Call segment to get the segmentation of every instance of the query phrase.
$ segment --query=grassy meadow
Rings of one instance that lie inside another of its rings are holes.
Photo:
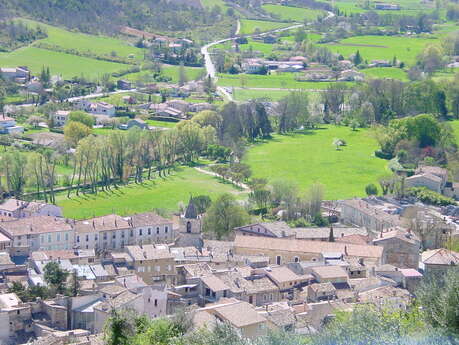
[[[364,129],[353,131],[348,127],[328,126],[323,126],[322,130],[304,131],[289,135],[275,135],[272,140],[256,144],[247,151],[244,162],[250,165],[255,177],[263,177],[269,180],[284,179],[293,181],[298,184],[301,190],[306,190],[312,183],[319,182],[325,186],[325,199],[342,199],[365,195],[365,186],[370,183],[376,183],[378,177],[386,173],[387,161],[375,157],[374,152],[377,147],[377,143],[371,136],[369,131]],[[336,150],[332,143],[335,138],[345,140],[347,144],[340,150]]]
[[[305,20],[312,21],[316,20],[320,16],[324,14],[324,12],[320,10],[317,10],[306,8],[295,7],[279,5],[270,4],[262,5],[262,8],[269,13],[278,16],[282,20],[287,20],[297,22],[304,22]]]
[[[383,67],[381,68],[370,68],[361,70],[360,72],[364,73],[367,77],[372,78],[378,78],[376,79],[386,78],[395,79],[403,81],[408,81],[408,77],[406,72],[402,69],[394,67]]]
[[[33,74],[39,74],[44,66],[49,67],[52,75],[60,75],[64,78],[69,79],[73,77],[85,76],[87,78],[97,78],[105,74],[127,69],[129,65],[104,61],[94,59],[75,55],[57,52],[38,48],[31,46],[21,48],[9,53],[0,53],[0,66],[5,67],[28,66]]]
[[[436,39],[410,37],[388,36],[356,36],[350,38],[344,39],[337,43],[324,44],[325,46],[334,52],[342,55],[347,58],[359,51],[364,61],[368,60],[369,63],[373,60],[387,60],[392,61],[395,55],[399,61],[403,62],[408,66],[413,66],[416,62],[416,58],[429,43],[436,43]]]
[[[151,181],[148,181],[141,185],[132,184],[115,189],[111,192],[102,192],[97,195],[89,195],[77,197],[73,195],[71,199],[67,198],[66,194],[60,194],[57,199],[57,204],[63,207],[65,217],[80,219],[109,214],[113,212],[122,215],[127,215],[135,213],[148,211],[155,208],[165,209],[171,211],[176,211],[178,208],[178,203],[182,201],[187,202],[191,194],[196,195],[206,194],[213,198],[224,192],[235,194],[238,198],[242,198],[247,195],[240,191],[230,184],[220,182],[217,178],[199,172],[192,168],[182,168],[165,178],[157,178]]]
[[[330,82],[303,82],[295,80],[295,73],[279,73],[281,74],[264,75],[242,74],[238,75],[224,74],[218,74],[218,86],[236,87],[259,88],[291,89],[309,89],[314,90],[327,88],[330,84]]]
[[[257,29],[262,32],[270,31],[273,30],[290,26],[292,24],[290,23],[284,23],[267,21],[242,19],[241,22],[240,20],[241,24],[240,35],[250,34],[254,33]]]

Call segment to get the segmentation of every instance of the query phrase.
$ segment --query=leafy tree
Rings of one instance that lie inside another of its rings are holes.
[[[359,65],[363,62],[361,61],[363,61],[359,50],[357,50],[356,54],[355,54],[353,59],[354,65],[358,66]]]
[[[307,37],[307,34],[303,27],[298,28],[297,31],[296,30],[294,38],[296,43],[300,43],[304,41]]]
[[[365,187],[365,191],[368,196],[376,195],[378,194],[378,190],[375,184],[369,184]]]
[[[73,111],[71,112],[70,112],[68,120],[71,121],[78,122],[83,124],[90,128],[94,125],[95,122],[94,117],[82,111]]]
[[[204,231],[213,234],[219,239],[227,236],[235,228],[244,225],[249,221],[249,217],[246,211],[242,208],[231,194],[222,194],[211,205],[204,219],[203,226]]]
[[[65,291],[67,278],[69,274],[66,270],[62,269],[57,262],[50,262],[45,265],[44,270],[44,278],[47,284],[53,287],[58,293],[62,293]]]
[[[209,196],[205,195],[200,195],[196,197],[193,197],[193,202],[197,210],[198,214],[202,214],[205,213],[211,204],[211,200]]]
[[[80,122],[70,121],[64,126],[64,136],[66,140],[71,146],[75,147],[81,139],[82,139],[88,136],[92,133],[92,129],[89,127]]]

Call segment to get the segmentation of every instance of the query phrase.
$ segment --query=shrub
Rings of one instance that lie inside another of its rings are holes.
[[[365,187],[365,191],[368,196],[375,195],[379,194],[378,193],[378,190],[375,184],[369,184]]]
[[[451,198],[446,197],[440,194],[430,190],[425,187],[415,187],[408,189],[407,194],[408,195],[416,198],[422,202],[433,205],[439,206],[456,205],[455,201]]]

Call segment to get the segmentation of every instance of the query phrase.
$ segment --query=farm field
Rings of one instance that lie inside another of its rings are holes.
[[[15,67],[21,65],[29,67],[33,74],[39,74],[44,66],[49,66],[52,75],[60,75],[66,79],[70,79],[74,77],[84,76],[87,78],[95,78],[100,77],[106,73],[110,73],[127,69],[129,65],[104,61],[58,52],[38,48],[31,46],[22,48],[9,53],[0,53],[0,65],[3,67]]]
[[[240,33],[241,35],[248,34],[252,34],[258,29],[262,32],[264,32],[281,28],[290,26],[292,24],[290,23],[284,23],[267,21],[255,20],[242,19],[240,22],[241,22],[241,28]]]
[[[408,77],[406,72],[402,69],[393,67],[386,67],[384,68],[370,68],[361,70],[360,72],[364,73],[367,77],[378,78],[386,78],[395,79],[403,81],[408,81]]]
[[[260,98],[264,98],[268,99],[272,101],[276,101],[288,95],[291,92],[287,90],[263,90],[243,89],[235,89],[233,92],[233,97],[238,101],[245,101]]]
[[[166,209],[170,211],[176,211],[178,203],[182,201],[187,202],[191,194],[196,196],[202,194],[209,195],[212,199],[224,192],[236,194],[240,199],[247,195],[229,184],[221,183],[217,178],[201,173],[192,168],[185,167],[165,178],[157,178],[154,180],[145,182],[142,186],[133,184],[121,187],[118,190],[114,189],[112,193],[100,193],[97,195],[88,195],[80,197],[73,196],[71,199],[67,199],[66,194],[60,194],[57,199],[57,204],[63,207],[65,217],[80,219],[109,214],[114,212],[121,215],[126,215],[135,213],[148,211],[154,208]]]
[[[105,36],[99,36],[73,32],[62,29],[57,27],[26,19],[20,19],[20,21],[31,27],[41,26],[47,30],[48,37],[31,44],[34,45],[44,43],[51,45],[55,45],[67,49],[73,49],[83,53],[86,52],[90,52],[99,55],[111,55],[114,51],[118,57],[128,58],[132,54],[136,60],[143,60],[144,54],[144,49],[137,48],[127,42],[118,39]]]
[[[390,61],[396,56],[398,60],[404,62],[406,65],[411,66],[415,64],[416,58],[425,46],[436,41],[435,39],[407,37],[389,36],[357,36],[342,40],[336,44],[324,44],[332,51],[341,54],[346,58],[354,54],[359,50],[363,60],[368,60],[369,63],[372,60],[388,60]]]
[[[270,4],[261,5],[263,9],[272,14],[277,15],[280,19],[284,20],[288,20],[298,22],[303,22],[306,20],[311,21],[315,20],[320,16],[324,14],[324,12],[320,10],[316,10],[312,9],[296,7],[278,5]]]
[[[179,122],[162,121],[158,120],[154,120],[148,119],[146,121],[149,126],[159,127],[168,128],[174,128],[177,124]]]
[[[118,79],[124,79],[132,81],[138,81],[143,80],[146,82],[154,82],[152,75],[153,74],[151,70],[142,70],[142,71],[134,73],[127,74]],[[167,65],[162,65],[162,74],[171,78],[172,78],[171,82],[177,83],[179,79],[179,66]],[[202,74],[204,73],[204,69],[200,67],[184,67],[186,76],[188,80],[195,80],[199,79]]]
[[[275,135],[273,139],[253,146],[247,152],[244,162],[250,165],[255,177],[263,177],[270,180],[281,179],[290,180],[296,182],[301,190],[306,190],[312,183],[319,182],[325,186],[325,199],[342,199],[365,195],[365,186],[370,183],[376,183],[378,177],[386,173],[387,161],[374,157],[374,152],[377,147],[377,143],[370,135],[368,130],[361,129],[353,132],[349,127],[323,126],[322,129],[311,131],[300,132],[290,135]],[[347,145],[337,152],[332,143],[335,138],[346,140]]]
[[[394,1],[379,1],[381,2],[398,4],[401,9],[397,11],[385,10],[375,10],[373,3],[378,1],[370,1],[371,10],[372,10],[379,14],[392,14],[409,15],[413,15],[419,12],[429,12],[434,10],[434,7],[427,7],[427,5],[417,0],[398,0]],[[334,6],[340,10],[344,14],[348,15],[367,12],[370,10],[361,7],[357,1],[347,0],[334,1]],[[320,1],[332,4],[331,1],[324,1]]]
[[[293,73],[282,73],[284,74],[263,75],[241,74],[242,75],[220,74],[218,76],[218,86],[257,88],[267,88],[290,89],[326,89],[330,84],[330,82],[304,82],[296,81]]]

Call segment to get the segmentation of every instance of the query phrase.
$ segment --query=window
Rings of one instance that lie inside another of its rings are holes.
[[[65,241],[68,241],[69,239],[69,234],[67,233],[65,233],[64,237],[65,235]]]
[[[155,307],[158,306],[158,300],[156,299],[155,298],[154,303]]]
[[[158,226],[156,229],[156,233],[159,234],[160,233],[160,229]]]
[[[276,256],[276,263],[277,265],[281,265],[282,259],[281,261],[281,256],[277,255],[279,256]]]
[[[123,238],[125,238],[125,233],[123,230],[121,233],[121,238],[125,239]]]
[[[51,242],[52,241],[52,237],[50,233],[48,236],[48,242]]]
[[[187,233],[191,233],[192,229],[192,225],[190,221],[188,221],[186,227],[186,231]]]
[[[116,242],[113,242],[112,244],[112,248],[115,249],[116,247]]]
[[[142,236],[142,229],[139,229],[139,236]]]
[[[78,235],[77,237],[77,243],[81,242],[80,241],[80,237]]]
[[[86,238],[86,242],[90,241],[89,240],[89,235],[87,233]]]
[[[44,235],[40,236],[40,242],[43,243],[44,241],[44,236],[42,236]]]
[[[18,236],[18,240],[21,240],[21,236]]]
[[[300,262],[300,261],[299,257],[295,256],[294,258],[294,262],[296,263]]]
[[[103,239],[106,240],[107,240],[107,233],[103,233]]]
[[[165,226],[165,233],[168,233],[168,226]]]
[[[112,239],[116,239],[116,232],[113,232],[112,237]]]
[[[151,235],[151,228],[148,228],[148,235]]]
[[[95,235],[95,241],[99,240],[98,239],[98,235],[96,233]]]
[[[130,237],[133,237],[134,235],[133,230],[130,230]]]

